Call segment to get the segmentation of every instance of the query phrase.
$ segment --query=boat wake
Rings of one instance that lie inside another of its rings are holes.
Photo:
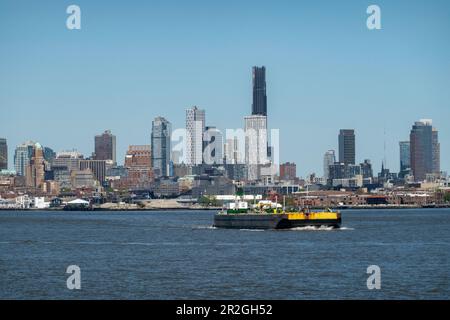
[[[347,231],[354,230],[354,228],[350,228],[346,227],[335,228],[331,226],[306,226],[302,227],[295,227],[295,228],[272,230],[277,231]],[[221,229],[223,228],[219,228],[209,225],[205,225],[201,226],[196,226],[191,229],[198,230],[216,230]],[[236,230],[250,232],[257,232],[268,231],[265,229],[255,229],[244,228],[240,229],[234,229]]]
[[[202,226],[194,226],[193,229],[208,230],[214,230],[218,228],[211,225],[204,225]]]
[[[297,227],[288,229],[288,230],[293,231],[338,231],[355,230],[352,228],[344,227],[336,228],[332,227],[334,226],[306,226],[302,227]]]

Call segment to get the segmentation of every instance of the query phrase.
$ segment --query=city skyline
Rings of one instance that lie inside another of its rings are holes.
[[[122,161],[116,162],[111,159],[105,159],[108,158],[112,158],[116,159],[116,137],[110,130],[106,130],[100,135],[95,135],[94,151],[86,154],[80,153],[90,161],[93,160],[109,160],[118,165],[124,165],[126,161]],[[339,157],[336,163],[343,163],[354,164],[358,161],[353,161],[353,159],[358,159],[358,154],[355,149],[356,142],[358,139],[354,129],[339,129],[337,148],[329,150],[325,152],[325,157],[329,152],[337,150]],[[434,163],[431,165],[433,169],[428,171],[435,173],[443,172],[447,172],[440,167],[441,157],[440,143],[438,137],[438,129],[433,126],[429,134],[431,143],[428,147],[433,150],[432,155],[430,152],[430,160]],[[16,146],[13,153],[13,161],[8,163],[8,169],[12,169],[20,173],[21,170],[17,171],[17,164],[15,159],[19,150],[27,148],[28,157],[31,157],[31,148],[37,143],[33,140],[28,140]],[[188,127],[192,125],[193,117],[189,115],[192,113],[200,112],[200,123],[205,124],[205,118],[206,110],[193,106],[193,107],[185,109],[186,115],[186,127],[181,129],[185,129],[188,137],[189,135],[189,131]],[[98,159],[95,150],[99,148],[99,145],[103,144],[105,137],[112,141],[106,142],[112,156],[104,159]],[[209,144],[204,141],[203,133],[202,135],[197,134],[197,139],[201,140],[197,149],[201,147],[202,151],[200,155],[195,156],[198,165],[206,160],[199,160],[204,156],[203,154],[204,148]],[[398,146],[399,154],[398,158],[399,164],[397,173],[401,175],[402,173],[402,160],[404,157],[402,154],[402,145],[406,143],[410,143],[410,141],[398,141]],[[153,136],[154,122],[162,120],[168,124],[169,128],[168,132],[172,131],[170,122],[163,117],[157,116],[152,123],[152,131],[150,135],[150,145],[153,145],[154,141]],[[305,176],[299,175],[299,177],[306,178],[310,174],[326,177],[327,174],[324,168],[324,160],[322,160],[322,173],[319,168],[317,171],[308,172]],[[433,120],[431,119],[421,119],[413,123],[413,129],[419,124],[420,125],[426,125],[431,127]],[[165,151],[167,154],[166,158],[171,158],[172,151],[172,140],[168,139],[169,150]],[[250,116],[244,116],[244,122],[246,123],[251,117],[263,117],[265,122],[267,117],[259,115],[252,115]],[[6,154],[12,154],[8,151],[9,147],[7,141],[9,139],[1,138],[5,147],[6,145]],[[214,126],[205,126],[204,129],[199,131],[206,133],[206,130],[219,130]],[[68,150],[72,150],[74,153],[79,151],[75,148],[65,148],[67,149],[58,150],[58,153],[68,152]],[[189,153],[189,138],[187,137],[186,143],[186,148],[187,156]],[[227,141],[221,140],[222,142],[221,149],[225,148]],[[53,149],[46,147],[44,149],[49,152],[54,153]],[[164,160],[166,163],[166,168],[165,173],[168,173],[168,160]],[[382,173],[383,167],[389,169],[383,162],[382,159],[381,170]],[[359,155],[365,161],[369,158],[362,155]],[[289,161],[281,161],[277,164],[289,163]],[[128,153],[127,151],[122,159],[126,159]],[[159,169],[158,164],[155,168],[152,163],[153,168]],[[419,176],[424,179],[424,173]],[[220,151],[223,160],[224,154]],[[348,140],[348,135],[350,135],[351,140]],[[248,153],[249,152],[243,149],[244,153]],[[218,134],[222,135],[223,133],[219,131]],[[344,160],[349,157],[350,161]],[[128,143],[128,147],[132,145]],[[435,144],[438,146],[436,150]],[[248,160],[246,155],[244,158]],[[359,163],[363,163],[362,159]],[[262,126],[265,127],[266,123]],[[412,130],[410,134],[412,136]],[[267,151],[262,153],[267,153]]]
[[[83,1],[79,3],[87,19],[79,33],[70,33],[61,22],[61,13],[57,7],[31,3],[25,11],[21,5],[11,1],[2,3],[0,13],[1,34],[6,44],[0,50],[0,65],[4,71],[0,76],[0,103],[4,110],[13,110],[0,120],[0,137],[8,140],[8,164],[12,170],[13,148],[30,138],[56,150],[76,149],[88,156],[95,150],[92,137],[106,129],[111,129],[117,137],[117,157],[121,163],[130,144],[149,144],[152,118],[164,116],[177,128],[184,128],[184,109],[199,104],[208,114],[208,123],[219,128],[243,128],[243,117],[250,114],[252,97],[251,66],[264,65],[267,69],[268,128],[280,128],[280,162],[292,161],[297,164],[298,175],[304,177],[310,173],[321,174],[324,151],[331,149],[338,150],[336,135],[341,128],[354,128],[356,133],[356,164],[371,158],[375,173],[379,171],[384,157],[384,131],[386,131],[386,166],[395,172],[399,171],[399,142],[408,139],[411,124],[418,119],[431,118],[439,131],[441,145],[441,170],[448,171],[450,152],[445,146],[450,138],[450,129],[444,121],[450,116],[448,105],[450,96],[445,87],[450,81],[449,46],[444,35],[450,24],[441,13],[450,6],[447,2],[430,3],[424,13],[420,4],[407,2],[408,15],[404,14],[402,2],[394,3],[379,1],[383,11],[383,30],[371,32],[365,26],[365,6],[354,1],[343,4],[326,4],[334,10],[319,10],[320,5],[290,3],[286,8],[263,4],[264,12],[257,19],[249,14],[254,9],[251,3],[239,4],[239,13],[219,4],[195,3],[190,7],[183,3],[173,8],[163,4],[157,8],[147,5],[145,24],[129,18],[139,13],[130,8],[124,11],[112,3],[110,16],[103,15],[101,5]],[[198,9],[204,5],[206,10],[222,9],[223,17],[215,20],[202,15],[206,12]],[[173,13],[180,19],[170,26],[161,18]],[[98,35],[102,28],[108,28],[114,36],[100,39]],[[178,36],[181,26],[192,35],[183,40]],[[22,19],[13,19],[3,13],[12,11],[20,13]],[[158,35],[156,26],[164,26],[165,37]],[[298,139],[312,132],[315,139]],[[48,45],[52,41],[58,42],[58,47]],[[423,17],[411,23],[411,17]],[[264,19],[273,23],[263,26]],[[221,32],[218,39],[214,32]]]
[[[274,147],[267,144],[267,117],[260,115],[244,116],[245,136],[239,138],[235,136],[224,141],[222,133],[214,126],[205,126],[205,110],[194,107],[186,109],[186,126],[183,147],[178,146],[172,150],[172,141],[176,140],[177,134],[171,141],[171,124],[163,117],[157,116],[152,123],[151,144],[142,146],[130,145],[122,163],[115,162],[116,156],[116,136],[112,134],[111,130],[105,130],[103,134],[95,136],[95,151],[84,159],[84,155],[75,150],[54,152],[50,147],[42,147],[39,142],[27,141],[17,146],[14,151],[14,169],[18,175],[24,176],[28,165],[33,158],[37,148],[42,149],[42,157],[50,164],[60,156],[78,154],[85,164],[82,170],[88,167],[97,175],[97,170],[91,166],[101,163],[110,167],[127,167],[127,161],[133,147],[148,148],[148,164],[156,176],[173,176],[170,172],[173,164],[184,164],[190,166],[213,164],[219,165],[245,163],[248,168],[248,180],[259,180],[261,167],[256,170],[252,169],[252,164],[258,163],[258,166],[270,163],[276,167],[280,166],[279,176],[282,177],[281,166],[291,162],[272,162],[269,153],[269,149]],[[400,170],[394,174],[402,179],[408,175],[413,175],[416,181],[423,181],[429,173],[437,177],[442,171],[440,165],[440,146],[438,129],[432,126],[433,119],[421,119],[413,123],[410,135],[410,141],[399,141],[399,158]],[[367,177],[372,177],[373,170],[370,158],[366,159],[357,166],[355,162],[355,146],[356,136],[353,129],[340,129],[338,137],[338,151],[339,157],[336,161],[334,148],[326,151],[323,160],[323,176],[312,171],[311,176],[322,177],[326,181],[329,177],[331,166],[335,165],[334,170],[350,170],[346,173],[353,172],[350,176],[361,173],[365,179],[364,166],[368,164],[371,173]],[[236,162],[232,153],[239,152],[239,148],[230,153],[222,151],[231,147],[230,141],[238,140],[232,143],[237,145],[240,139],[244,139],[245,154],[240,156],[242,162]],[[2,158],[8,153],[7,140],[0,137]],[[385,166],[383,161],[380,175],[395,173]],[[175,151],[177,158],[185,153],[183,161],[171,159]],[[214,142],[216,146],[211,148],[209,144]],[[211,162],[211,155],[215,161]],[[198,151],[193,153],[194,148]]]

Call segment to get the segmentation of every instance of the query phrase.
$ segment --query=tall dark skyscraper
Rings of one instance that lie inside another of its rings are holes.
[[[339,139],[339,161],[340,163],[349,164],[355,164],[355,134],[353,129],[342,129],[340,130]]]
[[[440,168],[439,162],[440,160],[440,146],[438,140],[438,131],[432,127],[432,120],[428,119],[423,119],[414,123],[410,133],[410,150],[411,166],[412,172],[416,181],[422,181],[426,179],[427,174],[439,174]]]
[[[7,170],[8,168],[8,157],[7,140],[3,138],[0,138],[0,170]]]
[[[111,131],[107,130],[103,134],[95,136],[95,160],[112,160],[116,164],[116,136],[112,135]]]
[[[260,115],[267,116],[267,107],[266,84],[266,70],[264,66],[260,67],[255,66],[253,69],[253,98],[252,111],[252,115]]]

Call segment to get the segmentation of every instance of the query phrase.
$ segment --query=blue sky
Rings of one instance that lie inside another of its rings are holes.
[[[11,165],[14,146],[26,140],[34,140],[57,151],[75,148],[88,156],[94,149],[94,136],[109,128],[117,137],[119,159],[123,159],[128,144],[150,144],[151,122],[155,116],[164,115],[176,128],[184,126],[185,109],[195,104],[206,110],[206,123],[223,129],[243,127],[243,117],[251,112],[251,66],[264,64],[267,68],[268,122],[271,128],[280,128],[281,161],[295,161],[300,177],[312,172],[322,173],[323,153],[329,149],[336,149],[339,128],[355,128],[357,137],[357,162],[369,157],[379,171],[383,157],[385,131],[387,166],[398,171],[398,141],[408,139],[411,123],[421,118],[432,118],[440,133],[442,170],[449,170],[450,146],[450,1],[330,1],[212,1],[93,1],[75,0],[42,1],[0,0],[0,136],[8,139]],[[366,8],[371,4],[380,5],[382,14],[382,30],[369,31],[366,26]],[[80,5],[82,13],[82,30],[66,29],[66,8],[71,4]]]

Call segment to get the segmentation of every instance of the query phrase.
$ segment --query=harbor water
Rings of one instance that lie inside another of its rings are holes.
[[[450,290],[450,209],[405,209],[401,210],[347,210],[342,212],[343,228],[339,230],[328,228],[301,228],[283,231],[263,231],[216,229],[212,227],[214,211],[84,212],[0,211],[0,299],[449,299]],[[67,266],[79,265],[81,285],[80,290],[68,290],[67,285]],[[373,265],[380,267],[380,289],[369,290],[367,284],[367,268]]]

